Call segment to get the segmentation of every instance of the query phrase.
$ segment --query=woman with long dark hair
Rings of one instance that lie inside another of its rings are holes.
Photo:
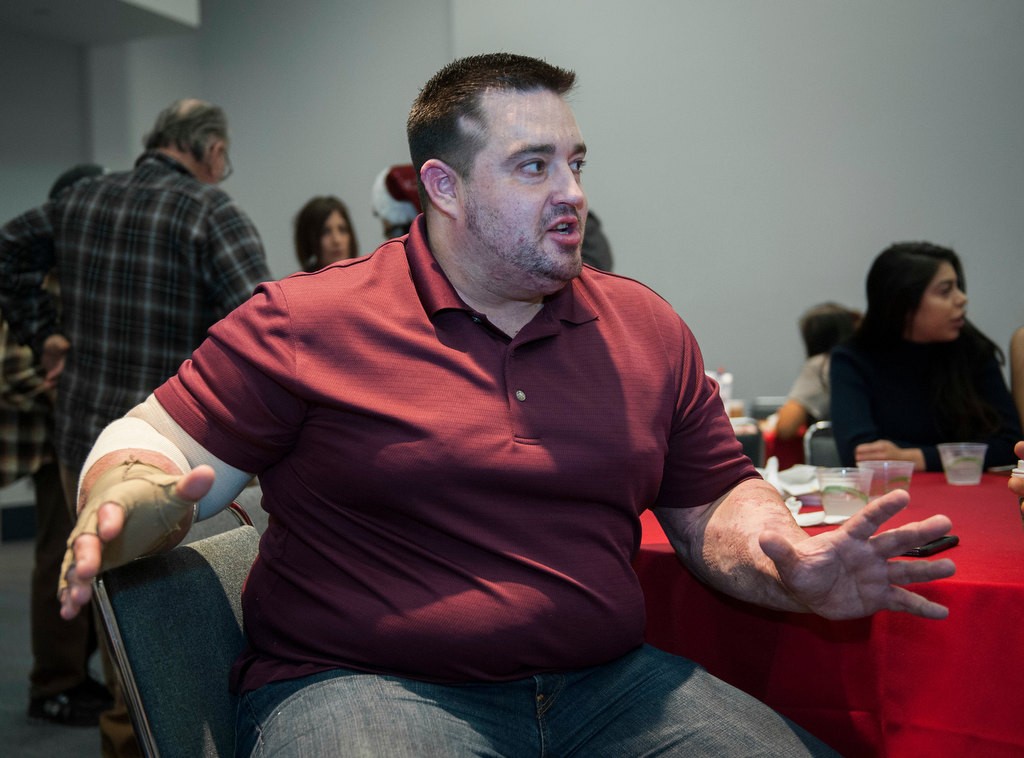
[[[296,215],[294,225],[294,238],[296,257],[303,271],[312,272],[332,263],[358,256],[358,244],[347,208],[341,200],[334,196],[317,196],[309,200]]]
[[[841,459],[848,466],[860,461],[889,459],[914,461],[916,470],[940,471],[942,467],[936,445],[943,442],[975,441],[988,443],[985,466],[1012,464],[1016,460],[1012,446],[1022,437],[1020,422],[1000,366],[1004,358],[999,348],[966,319],[966,286],[961,262],[953,250],[925,242],[904,242],[890,246],[875,258],[867,278],[867,312],[850,342],[833,350],[830,369],[833,428]]]

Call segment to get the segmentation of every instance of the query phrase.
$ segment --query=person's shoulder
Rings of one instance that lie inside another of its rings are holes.
[[[573,282],[577,296],[589,303],[598,317],[614,317],[618,320],[635,325],[642,322],[657,323],[664,329],[676,330],[681,326],[686,329],[684,319],[666,299],[648,285],[624,275],[604,271],[585,265],[581,273]]]
[[[79,181],[63,190],[52,202],[55,206],[68,207],[90,202],[95,198],[99,197],[104,198],[111,194],[125,194],[135,170],[126,171],[114,171]]]
[[[277,281],[283,293],[290,298],[302,298],[307,295],[327,293],[341,301],[352,302],[364,301],[369,295],[397,280],[408,281],[408,265],[404,253],[404,248],[396,242],[395,244],[386,243],[371,253],[331,264],[311,272],[298,271]]]
[[[905,360],[905,356],[891,350],[867,350],[862,346],[852,342],[846,342],[834,348],[828,356],[828,364],[830,375],[836,370],[843,372],[852,371],[863,374],[876,374],[886,366],[901,365]]]
[[[828,352],[824,352],[808,357],[805,362],[805,367],[811,368],[817,370],[827,367],[830,357]]]
[[[651,287],[637,280],[621,274],[605,271],[584,263],[581,273],[574,281],[576,285],[581,291],[605,298],[625,299],[638,302],[646,302],[671,308],[667,301]]]
[[[182,198],[212,208],[232,207],[241,211],[229,194],[217,184],[210,184],[200,181],[183,165],[171,157],[155,151],[151,151],[142,155],[137,162],[134,170],[125,174],[129,181],[146,186],[153,190],[178,195]]]
[[[838,356],[840,359],[847,358],[854,358],[861,357],[864,353],[854,344],[850,342],[845,342],[833,348],[828,355],[829,359],[833,362]]]
[[[830,373],[836,370],[844,371],[844,367],[858,366],[864,364],[864,356],[851,345],[841,345],[833,349],[829,355],[829,369]]]

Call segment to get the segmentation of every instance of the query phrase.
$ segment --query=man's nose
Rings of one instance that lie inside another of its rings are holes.
[[[586,196],[579,179],[578,175],[566,165],[558,174],[554,203],[571,205],[578,210],[586,208]]]

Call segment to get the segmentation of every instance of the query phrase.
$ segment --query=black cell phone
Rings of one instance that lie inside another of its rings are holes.
[[[959,537],[955,535],[947,535],[928,543],[911,549],[902,554],[903,556],[918,557],[923,557],[930,556],[955,546],[959,543]]]

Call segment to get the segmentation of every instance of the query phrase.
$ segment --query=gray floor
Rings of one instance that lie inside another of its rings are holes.
[[[100,755],[100,741],[98,728],[66,727],[28,719],[26,714],[28,702],[28,676],[31,665],[29,629],[29,582],[33,557],[33,543],[30,539],[0,543],[0,749],[4,756],[15,758],[70,758]],[[266,524],[266,516],[259,506],[259,490],[249,487],[240,499],[261,533]],[[103,680],[98,660],[93,661],[95,678]],[[204,523],[202,531],[211,533],[212,523]],[[220,514],[215,519],[227,518],[226,514]],[[231,526],[229,518],[224,524]]]
[[[33,558],[33,542],[28,539],[0,544],[0,733],[6,755],[21,758],[74,758],[78,756],[98,756],[100,752],[98,728],[65,727],[28,719],[26,714],[28,703],[28,676],[31,666],[29,627],[29,582]]]

